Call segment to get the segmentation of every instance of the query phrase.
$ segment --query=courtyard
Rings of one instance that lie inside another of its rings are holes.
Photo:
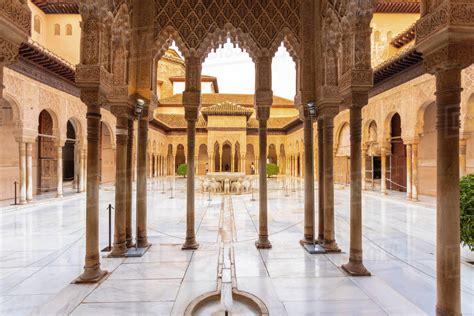
[[[268,181],[268,224],[272,249],[256,249],[254,243],[258,235],[258,190],[253,194],[232,195],[212,194],[196,192],[196,236],[201,248],[194,251],[181,251],[186,231],[186,180],[181,178],[161,177],[148,182],[148,235],[152,246],[142,258],[101,258],[102,267],[111,273],[101,283],[85,285],[69,284],[82,272],[85,249],[85,194],[66,195],[62,200],[43,200],[25,207],[14,207],[3,205],[0,211],[1,226],[0,293],[0,315],[56,314],[91,315],[182,315],[192,300],[201,295],[216,290],[218,276],[219,244],[223,237],[232,248],[235,256],[235,276],[238,289],[253,294],[262,300],[272,315],[434,315],[436,296],[435,261],[435,210],[434,199],[426,198],[419,202],[407,202],[403,194],[391,193],[386,197],[377,192],[363,192],[363,229],[364,263],[371,272],[373,277],[351,278],[339,267],[349,258],[349,188],[337,187],[335,191],[336,239],[343,252],[339,254],[309,255],[299,244],[303,230],[304,188],[302,179],[294,179],[289,189],[283,189],[289,178],[281,177]],[[462,315],[474,315],[474,266],[461,262]],[[114,203],[114,187],[102,186],[100,193],[100,249],[108,245],[108,203]]]

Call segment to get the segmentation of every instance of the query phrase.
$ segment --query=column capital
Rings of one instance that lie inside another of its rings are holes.
[[[256,108],[256,114],[257,120],[261,121],[262,120],[266,121],[269,119],[270,115],[270,107],[263,106],[259,106],[257,107]]]
[[[441,71],[451,69],[458,69],[460,70],[469,66],[474,62],[474,40],[473,42],[461,43],[450,43],[434,51],[427,52],[424,56],[424,66],[427,71],[432,74],[435,74]]]
[[[111,113],[118,118],[123,118],[127,120],[133,117],[133,109],[129,106],[128,102],[127,104],[119,104],[121,105],[115,104],[111,105],[110,108]]]

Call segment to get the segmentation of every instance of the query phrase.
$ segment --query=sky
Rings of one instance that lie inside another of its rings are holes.
[[[249,94],[253,94],[255,90],[255,67],[248,53],[242,52],[239,47],[234,48],[232,43],[226,43],[223,48],[219,48],[215,53],[211,52],[203,64],[203,68],[202,75],[217,76],[220,93]],[[273,59],[272,70],[272,82],[274,95],[286,98],[293,100],[296,92],[296,74],[295,65],[285,47],[281,46]],[[174,44],[172,48],[178,51]]]

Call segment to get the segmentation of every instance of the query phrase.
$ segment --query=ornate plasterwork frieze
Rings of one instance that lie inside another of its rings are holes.
[[[17,62],[8,66],[11,69],[28,77],[32,79],[69,94],[78,97],[80,96],[80,91],[74,84],[69,81],[50,72],[36,66],[20,58]]]
[[[26,0],[0,0],[0,20],[5,19],[18,28],[18,30],[28,36],[31,32],[31,13],[28,7]]]
[[[416,29],[416,39],[418,44],[423,42],[443,29],[448,27],[452,28],[463,27],[472,27],[474,24],[474,3],[471,1],[458,2],[450,1],[446,1],[441,4],[431,13],[423,17],[417,22]]]

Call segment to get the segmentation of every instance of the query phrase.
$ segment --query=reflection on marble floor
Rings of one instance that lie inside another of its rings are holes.
[[[153,246],[143,258],[102,259],[102,264],[111,274],[101,285],[70,285],[71,281],[81,272],[84,256],[85,199],[83,195],[49,204],[17,210],[0,210],[0,315],[56,314],[91,315],[182,315],[189,302],[197,296],[215,289],[218,257],[217,239],[219,214],[222,200],[222,196],[213,196],[209,203],[207,194],[196,194],[196,213],[197,237],[202,246],[195,252],[182,252],[180,248],[185,232],[185,183],[183,179],[176,180],[175,199],[170,199],[170,192],[161,193],[162,185],[159,179],[149,185],[148,233]],[[349,190],[336,190],[336,238],[344,253],[314,256],[304,253],[298,242],[303,232],[303,186],[286,198],[278,180],[269,180],[269,225],[273,249],[257,251],[254,246],[258,224],[258,199],[252,203],[250,195],[232,196],[237,241],[234,245],[236,260],[236,275],[239,289],[255,294],[263,300],[273,315],[433,315],[435,311],[435,212],[432,208],[392,198],[388,199],[371,194],[364,194],[364,256],[366,265],[374,276],[367,278],[350,278],[339,267],[348,259],[349,235]],[[463,315],[474,315],[474,268],[462,263],[462,303]],[[106,206],[114,201],[114,191],[109,188],[101,191],[101,248],[107,244],[107,217]]]

